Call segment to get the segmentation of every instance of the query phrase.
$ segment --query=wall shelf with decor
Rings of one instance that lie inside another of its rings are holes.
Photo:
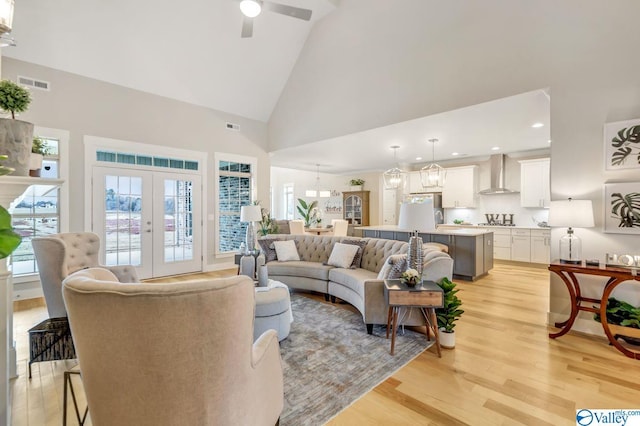
[[[343,192],[343,218],[348,221],[350,225],[369,226],[369,197],[370,191],[352,191],[350,192]]]

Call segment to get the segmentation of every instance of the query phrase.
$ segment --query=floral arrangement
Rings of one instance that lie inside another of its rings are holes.
[[[408,269],[402,273],[400,277],[401,282],[405,283],[406,284],[411,287],[416,286],[420,281],[420,275],[417,270],[413,269]]]

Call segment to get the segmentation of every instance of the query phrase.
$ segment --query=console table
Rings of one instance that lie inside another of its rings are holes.
[[[548,268],[552,272],[558,275],[566,285],[571,299],[571,312],[569,318],[565,321],[553,324],[561,330],[555,333],[549,333],[549,338],[555,338],[565,335],[572,327],[580,310],[599,314],[602,327],[611,345],[628,357],[640,360],[640,352],[635,352],[621,345],[615,336],[620,335],[631,337],[640,338],[640,329],[620,326],[608,323],[606,313],[607,302],[614,289],[624,281],[640,281],[637,269],[629,269],[620,267],[602,266],[587,266],[583,263],[579,264],[570,264],[553,261]],[[588,275],[609,278],[605,285],[600,299],[590,298],[582,296],[579,278],[577,275]],[[599,305],[599,307],[583,306],[582,302]]]

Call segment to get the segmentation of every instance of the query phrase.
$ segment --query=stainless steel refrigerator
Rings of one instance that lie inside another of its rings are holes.
[[[444,211],[442,207],[442,193],[425,193],[423,194],[411,194],[403,196],[403,202],[407,202],[420,203],[427,199],[431,199],[433,201],[435,220],[435,224],[444,224]]]

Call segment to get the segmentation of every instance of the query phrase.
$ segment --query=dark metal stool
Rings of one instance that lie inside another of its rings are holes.
[[[68,390],[70,390],[74,406],[77,419],[80,426],[84,425],[88,414],[88,406],[85,408],[84,413],[81,418],[80,412],[77,401],[71,378],[72,375],[76,375],[81,376],[79,365],[77,365],[71,369],[64,372],[64,391],[63,414],[63,426],[67,426],[67,412]]]

